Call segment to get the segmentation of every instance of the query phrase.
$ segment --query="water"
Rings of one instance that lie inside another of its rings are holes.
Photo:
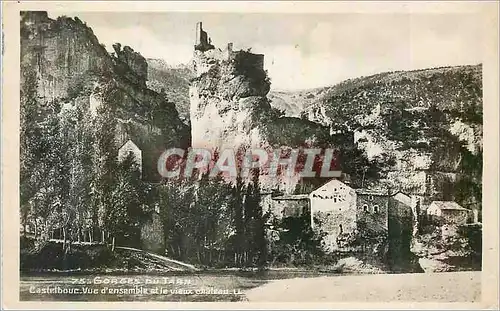
[[[246,290],[262,285],[273,279],[278,279],[298,277],[311,277],[320,275],[314,272],[284,271],[279,272],[273,271],[259,273],[251,272],[211,272],[192,274],[148,275],[144,274],[104,275],[76,275],[50,274],[21,276],[20,289],[20,301],[200,301],[204,302],[223,301],[244,301]]]

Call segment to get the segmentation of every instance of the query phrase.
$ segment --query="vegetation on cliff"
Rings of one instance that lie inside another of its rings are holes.
[[[52,238],[62,239],[64,248],[69,247],[71,241],[99,241],[123,243],[138,247],[141,222],[149,217],[152,211],[154,190],[147,182],[157,179],[156,165],[157,155],[169,146],[184,147],[189,144],[189,128],[179,119],[173,103],[166,100],[163,95],[146,88],[144,81],[146,61],[137,53],[128,48],[116,48],[120,55],[109,55],[100,44],[90,28],[77,18],[60,17],[55,20],[47,18],[47,12],[21,12],[21,94],[20,203],[22,231],[26,237],[37,239],[36,250],[40,250],[45,240]],[[145,159],[142,172],[138,172],[130,158],[121,163],[117,162],[118,149],[128,139],[133,139],[143,151]]]
[[[131,48],[115,44],[115,54],[109,55],[90,29],[81,20],[62,17],[51,21],[44,12],[27,12],[21,16],[21,137],[20,203],[23,232],[38,242],[22,241],[24,264],[34,267],[42,256],[55,256],[57,263],[42,263],[48,267],[76,268],[98,258],[116,263],[117,257],[104,248],[88,254],[66,241],[99,241],[141,248],[141,225],[155,215],[161,219],[166,255],[207,267],[262,267],[270,264],[301,265],[332,261],[321,250],[321,236],[312,232],[307,214],[299,218],[271,219],[262,206],[262,183],[257,173],[249,183],[238,179],[233,185],[220,178],[209,178],[205,173],[200,180],[161,180],[156,171],[157,160],[162,151],[170,147],[188,148],[193,137],[194,144],[210,143],[213,147],[262,145],[275,148],[319,147],[336,149],[338,168],[351,175],[352,187],[365,187],[387,181],[416,192],[412,185],[407,185],[408,175],[424,172],[431,175],[414,183],[427,185],[421,194],[430,199],[454,200],[466,207],[481,208],[482,152],[482,109],[481,66],[469,66],[387,73],[346,81],[335,86],[291,94],[283,92],[269,94],[271,81],[262,66],[261,56],[243,51],[223,57],[212,50],[206,53],[196,52],[194,61],[195,75],[188,68],[171,68],[156,60],[147,61]],[[129,139],[133,140],[143,153],[142,172],[131,157],[117,164],[118,149]],[[353,247],[364,247],[369,239],[379,247],[369,255],[383,257],[386,236],[358,236],[348,241]],[[295,192],[309,192],[325,180],[307,180]],[[45,243],[51,236],[65,240],[61,250]],[[273,240],[265,235],[272,230],[279,236]],[[421,236],[426,244],[435,236]],[[469,245],[470,254],[478,250]]]

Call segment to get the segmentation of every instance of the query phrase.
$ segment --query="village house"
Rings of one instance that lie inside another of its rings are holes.
[[[427,209],[426,213],[431,219],[435,219],[444,220],[445,224],[454,225],[462,225],[467,223],[467,221],[470,217],[471,210],[464,208],[457,203],[452,201],[433,201]]]
[[[119,148],[118,153],[118,162],[123,162],[129,155],[131,152],[135,163],[139,166],[139,170],[142,175],[142,152],[138,146],[131,140],[129,139]]]
[[[311,225],[314,230],[321,230],[327,234],[324,238],[325,247],[329,250],[333,250],[338,249],[337,238],[342,234],[354,233],[357,228],[357,219],[356,196],[355,190],[337,179],[333,179],[310,193],[309,197],[311,209]]]
[[[308,194],[282,195],[275,195],[268,193],[262,197],[263,207],[264,212],[269,211],[277,218],[294,217],[299,217],[310,211],[310,223],[313,230],[325,233],[324,242],[326,251],[342,250],[346,248],[346,240],[360,233],[367,236],[386,238],[390,233],[393,239],[390,243],[396,252],[403,247],[408,248],[413,228],[414,212],[412,208],[416,206],[416,199],[398,191],[392,192],[388,190],[356,189],[350,187],[348,178],[344,182],[338,179],[333,179]]]
[[[346,236],[352,236],[361,232],[371,236],[386,237],[391,232],[396,238],[394,247],[399,248],[401,243],[397,239],[403,237],[404,241],[411,236],[413,219],[412,206],[416,204],[414,199],[407,195],[400,192],[393,192],[385,190],[354,189],[347,184],[337,179],[333,179],[309,194],[309,205],[311,213],[311,225],[314,230],[322,231],[326,233],[324,240],[326,249],[331,251],[343,249]]]
[[[293,217],[300,217],[305,212],[309,205],[309,198],[307,194],[298,194],[296,195],[282,195],[271,197],[273,209],[275,211],[275,215],[280,218]]]
[[[385,232],[388,228],[388,213],[390,192],[381,190],[355,189],[356,196],[357,218],[358,227],[368,230],[376,234]]]

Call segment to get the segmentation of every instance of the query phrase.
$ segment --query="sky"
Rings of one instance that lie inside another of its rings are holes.
[[[98,39],[110,50],[115,42],[128,45],[147,58],[159,58],[174,66],[188,63],[193,55],[196,22],[201,21],[204,29],[212,39],[214,46],[224,49],[229,41],[234,43],[234,49],[246,49],[251,47],[252,52],[265,54],[265,65],[275,90],[294,90],[333,85],[346,79],[359,77],[387,71],[419,69],[442,66],[478,64],[482,62],[481,20],[476,14],[456,13],[444,14],[364,13],[284,14],[268,13],[126,12],[69,12],[55,11],[48,14],[53,18],[62,15],[79,18],[92,28]]]

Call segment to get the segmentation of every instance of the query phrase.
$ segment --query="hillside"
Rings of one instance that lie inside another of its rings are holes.
[[[171,66],[161,59],[147,59],[148,67],[148,79],[147,84],[149,88],[159,93],[164,92],[168,100],[174,102],[179,115],[185,122],[189,122],[189,84],[194,75],[191,69],[186,65],[180,65],[175,67]]]
[[[59,17],[52,20],[45,11],[21,11],[20,27],[21,47],[20,60],[21,64],[20,121],[21,125],[20,144],[20,200],[21,222],[24,232],[33,233],[34,237],[45,239],[59,227],[68,239],[79,240],[86,236],[100,235],[97,228],[104,227],[113,233],[117,240],[121,239],[135,246],[139,245],[140,224],[148,220],[151,213],[152,187],[145,182],[158,181],[157,161],[160,154],[169,147],[187,148],[190,143],[190,128],[180,119],[173,102],[166,99],[164,95],[148,88],[146,84],[148,71],[146,59],[128,46],[113,45],[114,53],[108,53],[90,28],[78,18]],[[139,155],[118,162],[119,150],[130,139],[140,150]]]
[[[474,66],[464,66],[436,68],[411,71],[389,72],[345,81],[331,87],[316,91],[317,97],[315,101],[303,106],[303,110],[313,118],[318,119],[323,117],[331,120],[336,119],[335,124],[339,126],[346,123],[355,128],[363,124],[355,122],[350,122],[346,119],[356,111],[368,113],[380,104],[383,109],[388,109],[392,106],[400,106],[404,109],[427,109],[434,107],[442,111],[451,113],[460,118],[475,124],[481,124],[482,120],[481,98],[482,94],[482,74],[481,65]],[[322,106],[326,111],[318,116]]]
[[[328,88],[316,88],[314,89],[310,89],[297,91],[293,91],[271,90],[268,95],[269,100],[270,99],[272,107],[283,111],[286,116],[299,117],[304,109],[316,103],[323,96],[321,96]]]
[[[481,65],[474,66],[462,66],[434,68],[410,71],[385,72],[370,76],[349,79],[332,86],[303,90],[293,91],[271,90],[269,94],[273,107],[284,110],[286,114],[296,115],[302,112],[311,113],[318,111],[324,106],[327,111],[339,110],[335,116],[341,118],[349,113],[339,113],[343,109],[355,109],[360,101],[365,101],[372,109],[376,103],[387,104],[404,99],[407,106],[415,107],[428,105],[432,103],[440,103],[445,106],[447,101],[454,102],[462,97],[468,99],[480,97]],[[357,104],[347,105],[352,102]],[[328,117],[334,117],[333,113]],[[448,95],[452,97],[446,99]],[[459,91],[460,87],[464,90]]]
[[[292,107],[291,113],[296,114],[300,112],[301,117],[330,127],[332,133],[352,133],[357,148],[365,153],[370,160],[382,162],[394,161],[394,165],[386,171],[385,180],[379,180],[375,183],[387,182],[406,191],[441,199],[454,199],[467,206],[480,205],[481,197],[482,151],[482,65],[425,69],[413,71],[389,72],[345,81],[332,87],[292,93],[278,93],[280,99],[272,101],[279,107]]]
[[[375,168],[386,172],[381,174],[367,174],[367,182],[373,182],[371,186],[392,180],[393,187],[400,187],[404,190],[422,195],[437,195],[443,191],[442,199],[455,198],[456,187],[473,189],[476,194],[466,204],[480,203],[480,186],[482,146],[482,75],[481,65],[436,68],[408,71],[388,72],[344,81],[334,86],[295,91],[270,90],[266,97],[271,107],[282,112],[284,117],[295,117],[291,119],[281,118],[283,122],[294,121],[286,127],[279,127],[280,122],[272,122],[268,132],[279,145],[289,141],[289,133],[301,131],[303,120],[308,120],[330,128],[330,134],[340,138],[343,143],[351,139],[357,149],[365,154]],[[159,89],[165,88],[172,98],[178,98],[177,107],[181,116],[189,116],[189,99],[187,94],[193,73],[186,67],[173,68],[158,60],[149,60],[152,82],[147,82]],[[362,177],[364,168],[354,163],[343,163],[344,168],[358,170],[350,173],[356,177]],[[472,174],[473,181],[458,181],[463,170]],[[265,118],[259,117],[253,127],[266,123]],[[387,180],[375,180],[381,176]],[[296,136],[299,140],[303,135]]]

